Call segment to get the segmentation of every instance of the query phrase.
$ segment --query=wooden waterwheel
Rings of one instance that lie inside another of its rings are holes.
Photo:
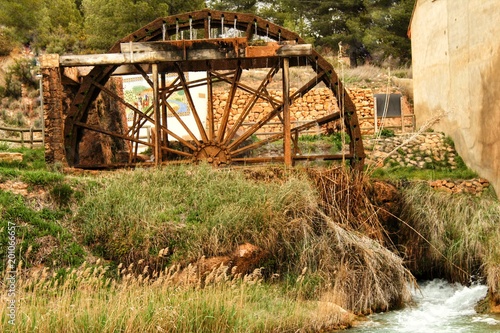
[[[216,166],[281,161],[290,166],[301,160],[349,160],[352,166],[362,169],[364,161],[364,151],[355,108],[332,66],[295,33],[254,15],[210,10],[203,10],[158,19],[117,42],[107,54],[93,55],[68,55],[59,57],[60,68],[92,66],[90,72],[81,78],[64,120],[63,137],[66,161],[71,166],[93,168],[99,167],[134,166],[140,159],[140,147],[149,147],[153,157],[144,163],[154,164],[207,162]],[[87,130],[126,141],[127,159],[106,165],[86,165],[81,163],[79,148],[83,135]],[[336,123],[335,129],[346,133],[347,144],[340,152],[333,154],[303,154],[298,147],[299,136],[328,123]],[[290,111],[296,101],[318,86],[331,90],[337,105],[324,116],[300,123],[296,122]],[[99,94],[105,94],[127,108],[129,113],[128,127],[95,125],[88,121],[89,111]],[[151,94],[148,107],[139,107],[105,85],[112,76],[121,76],[125,79],[131,75],[139,76],[148,84]],[[273,143],[281,148],[273,156],[258,155],[259,149]],[[214,104],[216,90],[224,92],[225,103]],[[152,131],[151,140],[141,136],[147,126]],[[265,103],[266,109],[256,114],[257,103]],[[271,94],[271,88],[280,90],[280,94]],[[180,94],[184,99],[180,102],[173,97]],[[247,98],[238,98],[243,93]],[[267,131],[271,126],[275,131]]]

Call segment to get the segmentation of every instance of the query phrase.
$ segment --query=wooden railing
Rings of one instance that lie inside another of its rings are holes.
[[[32,127],[30,128],[19,128],[1,127],[0,125],[0,131],[13,132],[18,132],[19,139],[11,138],[0,137],[0,141],[7,142],[19,143],[23,146],[28,143],[32,149],[35,143],[40,143],[43,145],[44,141],[43,137],[40,139],[35,139],[34,133],[43,133],[43,129],[36,129]],[[25,137],[28,132],[28,138]]]

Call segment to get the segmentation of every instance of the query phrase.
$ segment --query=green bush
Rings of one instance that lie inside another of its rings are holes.
[[[9,66],[5,76],[5,96],[17,98],[21,97],[21,85],[23,84],[36,90],[37,86],[37,81],[33,74],[35,69],[35,64],[33,60],[23,58],[15,61],[13,65]]]
[[[395,132],[393,130],[384,128],[379,131],[379,136],[382,137],[388,138],[389,137],[393,137],[395,136]]]
[[[5,56],[9,55],[12,50],[14,46],[13,40],[12,39],[8,30],[0,27],[0,56]]]

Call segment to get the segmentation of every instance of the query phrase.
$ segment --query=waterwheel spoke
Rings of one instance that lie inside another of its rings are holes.
[[[269,102],[273,105],[277,105],[281,103],[281,101],[274,98],[267,92],[267,89],[264,89],[260,92],[256,89],[250,87],[240,82],[238,84],[238,88],[250,94],[254,95],[258,95],[257,97],[261,98]],[[230,78],[225,77],[219,73],[215,72],[211,73],[216,76],[222,81],[229,83],[231,83]],[[279,62],[278,64],[278,71],[279,69]]]
[[[86,123],[76,121],[74,124],[79,127],[97,132],[103,134],[118,138],[127,140],[129,141],[138,143],[147,146],[152,147],[155,145],[154,144],[144,141],[135,138],[124,134],[117,133],[92,125],[90,125]]]
[[[181,68],[179,63],[176,63],[176,65],[181,83],[184,89],[185,95],[187,99],[195,120],[197,126],[201,137],[203,142],[208,142],[208,138],[205,129],[197,112],[186,80],[184,73]]]
[[[242,143],[268,122],[275,116],[282,111],[283,107],[283,102],[280,105],[276,107],[270,112],[266,115],[260,120],[249,128],[244,134],[230,144],[228,146],[228,150],[232,150]],[[298,97],[310,91],[313,87],[317,85],[317,81],[322,78],[323,75],[325,75],[325,72],[320,72],[316,77],[312,79],[299,89],[290,97],[290,101],[292,102]]]
[[[191,153],[181,151],[168,147],[162,147],[162,150],[165,151],[185,157],[192,158],[193,156],[193,154]]]
[[[213,90],[212,79],[213,77],[211,72],[207,70],[207,90],[208,100],[207,117],[208,125],[207,123],[208,131],[208,138],[211,143],[214,140],[215,134],[215,126],[213,102]]]
[[[151,88],[154,88],[154,84],[152,80],[150,79],[148,75],[144,70],[142,67],[137,64],[134,64],[134,66],[137,70],[142,76],[147,83],[149,84]]]
[[[279,140],[283,138],[283,133],[278,133],[276,134],[271,136],[267,138],[243,147],[232,151],[230,151],[230,155],[233,157],[237,156],[247,151],[251,150],[256,149],[266,144],[274,142]]]
[[[219,125],[218,134],[216,140],[219,143],[223,141],[229,117],[232,107],[233,101],[237,91],[238,83],[241,77],[242,69],[238,63],[238,67],[235,72],[231,85],[231,89],[229,94],[227,103],[225,107],[221,121]]]
[[[164,101],[165,104],[170,112],[184,129],[196,144],[198,143],[198,138],[196,137],[185,123],[173,108],[168,102]]]
[[[232,140],[237,132],[238,128],[242,125],[248,115],[260,97],[262,93],[270,83],[275,74],[279,72],[279,66],[271,68],[270,70],[256,91],[252,96],[250,101],[248,101],[243,112],[238,118],[230,132],[224,141],[224,144],[226,144]]]

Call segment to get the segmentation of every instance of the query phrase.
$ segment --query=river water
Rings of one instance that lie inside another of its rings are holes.
[[[442,280],[432,280],[420,284],[420,289],[413,292],[414,304],[400,310],[368,316],[367,321],[361,323],[358,327],[348,330],[349,333],[447,333],[500,333],[500,315],[479,314],[473,309],[477,302],[487,294],[487,287],[483,285],[475,285],[468,287],[458,284],[451,284]]]

